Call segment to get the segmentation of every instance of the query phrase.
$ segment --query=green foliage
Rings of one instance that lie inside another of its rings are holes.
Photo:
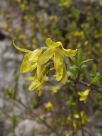
[[[92,69],[91,78],[91,84],[97,84],[101,82],[102,80],[102,76],[98,71],[97,73],[97,69],[96,65],[93,65]]]
[[[72,58],[72,62],[75,63],[71,66],[70,70],[72,71],[70,72],[71,78],[76,79],[78,75],[82,73],[83,72],[83,68],[84,70],[87,66],[87,63],[93,60],[91,59],[87,59],[85,60],[83,56],[81,51],[77,51],[79,52],[77,53],[76,57]]]
[[[12,115],[11,120],[14,128],[15,127],[16,127],[18,121],[18,117],[16,115]]]

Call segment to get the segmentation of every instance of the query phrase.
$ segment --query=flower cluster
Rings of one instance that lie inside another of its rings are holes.
[[[29,77],[28,80],[32,80],[32,82],[29,87],[30,92],[31,91],[36,89],[40,91],[41,92],[43,85],[48,79],[48,73],[50,69],[49,70],[48,65],[51,61],[52,60],[54,64],[54,68],[56,72],[55,77],[56,80],[62,82],[62,83],[66,83],[67,81],[67,70],[65,62],[65,56],[70,57],[76,56],[77,50],[68,49],[64,49],[62,43],[58,41],[58,43],[50,39],[52,38],[47,38],[46,41],[47,48],[43,48],[43,47],[39,49],[35,49],[34,51],[29,50],[20,48],[16,46],[14,42],[13,43],[13,44],[17,50],[18,48],[18,50],[26,53],[24,57],[21,65],[20,72],[23,73],[34,71],[35,75],[33,77]]]

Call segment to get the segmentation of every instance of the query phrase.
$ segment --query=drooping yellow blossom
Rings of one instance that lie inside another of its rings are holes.
[[[84,90],[86,91],[78,92],[79,98],[80,96],[79,100],[85,102],[86,102],[89,95],[90,90],[88,89]]]
[[[50,69],[48,67],[50,60],[53,60],[54,64],[54,67],[56,72],[55,76],[56,80],[62,82],[62,83],[66,83],[67,81],[67,70],[65,62],[65,56],[70,57],[76,56],[77,50],[68,49],[64,49],[62,43],[60,42],[55,42],[49,38],[46,40],[46,44],[48,47],[44,49],[43,48],[37,49],[36,49],[33,51],[28,50],[26,49],[20,48],[15,45],[14,40],[13,43],[14,47],[18,50],[26,53],[24,57],[21,65],[20,72],[23,73],[34,71],[35,74],[33,78],[28,78],[32,80],[32,82],[30,86],[29,85],[29,90],[31,91],[36,89],[39,90],[41,90],[43,86],[46,81],[48,72]],[[38,91],[40,92],[42,91]]]
[[[53,58],[54,63],[54,67],[56,71],[56,75],[55,76],[57,81],[61,81],[63,83],[67,82],[67,70],[65,64],[64,56],[71,57],[75,56],[77,52],[77,50],[68,49],[64,49],[62,43],[60,42],[55,42],[50,39],[52,38],[48,38],[46,41],[46,43],[49,48],[44,52],[40,55],[38,62],[41,66],[42,65],[46,63],[52,58]]]
[[[37,66],[37,62],[38,58],[42,51],[39,49],[37,49],[33,51],[26,54],[23,59],[20,70],[22,72],[20,73],[24,73],[34,70]]]
[[[33,70],[37,67],[37,64],[38,58],[42,51],[41,49],[37,49],[33,51],[31,51],[26,49],[20,48],[15,45],[14,41],[13,40],[13,44],[16,49],[22,52],[25,52],[26,54],[23,58],[22,65],[21,63],[20,71],[21,73],[25,73]]]
[[[24,57],[20,68],[20,72],[23,73],[24,73],[35,70],[36,68],[37,70],[37,63],[39,56],[40,55],[42,51],[41,49],[37,49],[33,51],[32,51],[25,49],[17,47],[13,41],[13,44],[17,50],[22,51],[20,52],[24,52],[26,53]],[[44,74],[44,69],[45,71],[44,67],[40,69],[42,70],[40,71],[39,72],[39,77],[38,79],[37,75],[36,73],[34,77],[29,77],[25,79],[27,80],[31,80],[32,82],[29,87],[29,90],[32,91],[36,89],[37,90],[39,91],[37,92],[41,92],[41,91],[43,87],[44,82],[45,84],[45,77],[43,74]],[[43,77],[44,79],[42,79],[44,80],[39,80],[39,78],[41,79]]]

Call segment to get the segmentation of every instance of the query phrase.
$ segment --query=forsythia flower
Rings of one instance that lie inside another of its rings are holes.
[[[28,79],[32,80],[32,82],[30,86],[29,85],[29,90],[31,91],[36,89],[40,91],[41,89],[42,91],[43,84],[48,80],[47,78],[47,74],[49,70],[49,61],[51,58],[54,62],[54,67],[56,71],[56,75],[55,76],[57,81],[61,81],[62,83],[66,83],[67,81],[67,71],[65,61],[65,56],[70,57],[75,56],[77,52],[77,50],[68,49],[64,49],[62,43],[60,42],[54,42],[49,38],[46,40],[46,44],[48,47],[44,49],[45,48],[36,49],[33,51],[32,51],[25,49],[20,48],[15,45],[14,41],[13,40],[13,44],[17,50],[21,51],[26,53],[24,57],[21,65],[20,72],[23,73],[34,71],[35,71],[35,76]]]
[[[21,73],[25,73],[33,70],[37,67],[37,62],[38,58],[42,51],[41,49],[37,49],[33,51],[32,51],[25,49],[17,47],[13,41],[13,44],[17,50],[22,51],[20,52],[25,52],[26,54],[23,59],[20,70]]]
[[[80,114],[81,116],[82,124],[87,124],[85,123],[89,122],[89,119],[87,114],[83,111],[81,111]]]
[[[71,57],[76,55],[77,51],[77,50],[68,49],[64,49],[62,43],[60,42],[56,42],[52,41],[49,37],[46,41],[46,43],[49,48],[44,52],[40,55],[38,62],[40,65],[47,63],[49,60],[50,59],[53,57],[54,61],[54,67],[56,71],[56,80],[58,81],[62,81],[60,82],[65,83],[67,80],[67,70],[65,64],[64,56]]]
[[[54,106],[53,105],[51,102],[49,102],[45,104],[45,108],[50,111],[52,110]]]
[[[80,96],[79,100],[85,102],[86,102],[89,95],[90,90],[88,89],[86,89],[86,90],[82,92],[78,92],[79,98]]]

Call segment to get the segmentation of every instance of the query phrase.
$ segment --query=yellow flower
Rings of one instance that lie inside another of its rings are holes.
[[[89,95],[90,90],[88,89],[86,89],[86,90],[82,92],[78,92],[79,98],[80,96],[79,100],[85,102],[86,102]]]
[[[39,91],[41,95],[41,92],[43,85],[47,79],[47,74],[49,70],[49,64],[48,62],[51,58],[54,62],[54,66],[56,73],[56,75],[55,76],[57,81],[61,81],[63,83],[67,82],[67,71],[64,57],[66,56],[69,57],[75,56],[77,52],[77,50],[68,49],[64,49],[62,43],[60,42],[53,42],[49,37],[46,41],[48,48],[42,49],[44,48],[36,49],[33,51],[28,50],[26,49],[20,48],[15,45],[14,40],[13,43],[14,47],[18,50],[26,53],[23,59],[20,70],[21,73],[27,73],[25,72],[35,71],[35,76],[33,77],[28,78],[33,81],[29,87],[30,92],[31,91],[36,89],[39,90]]]
[[[42,51],[42,49],[37,49],[33,51],[31,51],[26,49],[20,48],[15,45],[14,41],[13,40],[13,45],[14,45],[16,49],[22,52],[25,52],[26,53],[24,57],[20,68],[20,72],[23,73],[24,73],[35,70],[37,68],[37,62],[40,55]],[[31,80],[32,82],[29,87],[30,92],[31,91],[36,90],[38,90],[39,95],[40,95],[42,91],[43,85],[45,82],[46,81],[45,78],[46,73],[45,72],[45,66],[41,67],[38,67],[37,71],[38,70],[35,74],[35,76],[33,77],[29,77],[25,79],[27,80]],[[38,72],[39,72],[38,75],[37,77],[37,73]],[[38,77],[39,76],[39,79]],[[47,77],[46,78],[47,80]]]
[[[54,94],[59,92],[60,88],[60,86],[54,86],[52,87],[51,88],[53,94],[54,92]]]
[[[33,70],[37,67],[37,63],[40,53],[41,55],[42,50],[41,49],[37,49],[33,51],[28,50],[26,49],[20,48],[15,45],[14,41],[13,40],[13,45],[14,45],[16,49],[22,52],[25,52],[26,54],[23,59],[20,70],[21,73],[25,73]]]
[[[73,116],[75,119],[79,119],[80,117],[81,116],[77,113],[74,113]]]
[[[54,61],[54,67],[56,71],[56,79],[57,81],[61,81],[63,83],[67,82],[67,70],[65,65],[64,56],[71,57],[75,56],[77,52],[77,50],[68,49],[64,49],[62,43],[60,41],[56,42],[52,41],[51,38],[48,38],[46,41],[46,43],[49,48],[47,49],[46,50],[46,51],[41,54],[38,60],[38,64],[43,65],[48,62],[52,57]]]
[[[38,49],[35,50],[26,54],[23,59],[20,70],[21,73],[25,73],[33,70],[37,67],[37,63],[39,55],[41,54],[42,50]]]
[[[33,76],[35,77],[28,77],[24,79],[27,80],[31,80],[32,82],[29,87],[29,89],[28,87],[29,91],[37,90],[39,95],[43,94],[42,93],[43,86],[44,84],[48,79],[45,75],[43,78],[43,80],[39,81],[39,78],[38,80],[37,75]]]
[[[45,108],[50,111],[52,110],[54,106],[53,105],[51,102],[49,102],[45,104]]]
[[[89,118],[87,114],[83,111],[81,111],[80,114],[81,116],[82,124],[87,124],[85,123],[89,122]]]

